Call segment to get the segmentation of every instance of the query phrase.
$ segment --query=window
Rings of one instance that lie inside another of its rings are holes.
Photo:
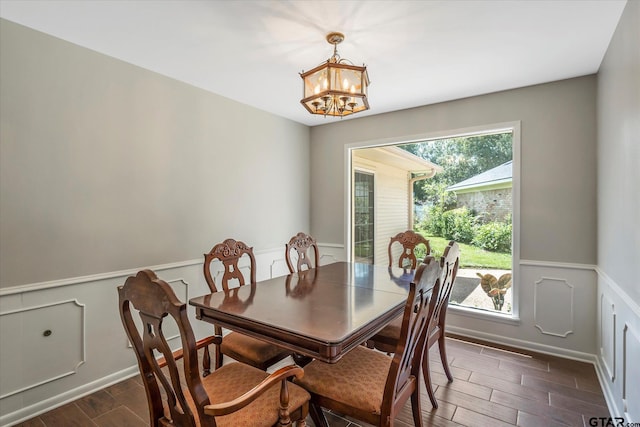
[[[513,200],[512,193],[513,147],[511,130],[502,132],[431,140],[400,146],[408,151],[441,166],[443,170],[430,179],[417,181],[413,188],[415,200],[421,205],[423,214],[412,226],[429,240],[435,256],[439,256],[449,240],[454,240],[461,245],[460,266],[449,304],[511,315],[513,309],[512,286],[512,236]]]
[[[354,172],[354,190],[353,194],[354,214],[353,237],[354,235],[354,258],[356,262],[374,264],[374,178],[373,174],[357,171]]]
[[[430,240],[433,255],[439,257],[450,239],[457,241],[461,247],[460,267],[450,301],[452,309],[470,316],[491,316],[497,320],[509,322],[518,320],[517,288],[514,284],[517,278],[519,227],[519,187],[520,139],[519,122],[450,132],[450,136],[425,137],[395,144],[359,143],[347,148],[351,160],[366,157],[369,161],[366,167],[376,170],[377,210],[373,216],[373,175],[356,169],[360,167],[351,163],[351,225],[352,259],[357,262],[374,262],[383,266],[387,263],[386,252],[371,250],[372,246],[387,243],[392,231],[403,227],[412,228]],[[379,155],[382,147],[392,147],[411,153],[405,162],[415,162],[416,158],[442,168],[434,175],[418,170],[411,170],[411,165],[384,158]],[[399,171],[392,176],[384,162],[397,169],[404,169],[404,179]],[[363,154],[367,152],[373,153],[377,149],[378,156]],[[378,233],[376,241],[372,238],[374,230]],[[412,213],[407,221],[406,210]],[[404,213],[398,206],[404,206]],[[402,189],[401,178],[405,183]]]

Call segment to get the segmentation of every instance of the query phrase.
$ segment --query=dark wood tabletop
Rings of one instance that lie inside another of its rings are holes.
[[[189,303],[196,308],[196,317],[201,320],[219,325],[287,348],[297,353],[331,363],[338,361],[345,353],[365,341],[402,312],[414,271],[355,263],[337,262],[306,271],[279,277],[240,287],[227,292],[218,292],[191,299]]]

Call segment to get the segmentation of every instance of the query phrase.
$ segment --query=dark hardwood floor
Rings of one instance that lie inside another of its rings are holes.
[[[422,409],[424,426],[527,426],[589,426],[590,417],[610,417],[593,365],[546,355],[507,349],[450,337],[447,346],[454,382],[448,383],[440,364],[436,349],[432,350],[432,376],[439,408],[433,411],[422,382]],[[148,425],[148,409],[144,390],[139,375],[99,391],[22,423],[17,426],[71,427],[75,426],[134,427]],[[354,427],[367,425],[333,414],[327,414],[331,427]],[[397,427],[414,426],[409,402],[396,420]]]

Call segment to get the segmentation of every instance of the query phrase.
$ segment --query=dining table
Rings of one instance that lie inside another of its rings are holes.
[[[207,322],[266,341],[290,350],[296,354],[334,364],[345,354],[356,346],[361,344],[402,313],[414,275],[415,270],[353,262],[336,262],[292,274],[276,277],[224,291],[220,291],[190,299],[189,304],[195,308],[197,319]]]

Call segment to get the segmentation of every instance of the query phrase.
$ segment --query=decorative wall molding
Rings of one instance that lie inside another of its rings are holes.
[[[189,291],[190,287],[188,282],[182,278],[175,278],[177,279],[167,280],[166,281],[172,288],[176,294],[183,302],[187,302],[190,297]],[[178,289],[183,288],[183,293]],[[182,285],[179,287],[176,285]]]
[[[613,383],[615,381],[616,363],[616,317],[615,306],[611,300],[603,293],[600,299],[600,323],[599,327],[600,347],[600,356],[607,375]]]
[[[523,260],[521,259],[519,263],[522,266],[546,267],[553,268],[562,268],[578,270],[591,270],[595,271],[598,266],[590,264],[570,263],[558,262],[550,261],[528,260]]]
[[[317,243],[319,247],[326,247],[331,248],[344,249],[345,247],[345,245],[340,243],[321,243],[319,242]]]
[[[35,341],[36,332],[32,330],[24,331],[30,326],[29,320],[34,317],[34,313],[40,311],[49,311],[54,308],[69,304],[79,310],[80,320],[77,326],[79,333],[77,344],[78,360],[71,360],[49,352],[45,357],[51,361],[43,367],[40,360],[42,353],[36,349],[21,355],[20,362],[32,367],[28,370],[35,378],[25,380],[23,376],[23,365],[16,367],[10,372],[4,371],[7,369],[6,360],[3,364],[3,377],[6,382],[9,375],[20,377],[13,377],[15,382],[22,383],[18,388],[6,392],[0,396],[0,400],[77,373],[80,366],[86,362],[86,320],[85,305],[80,303],[75,299],[40,305],[27,307],[0,313],[0,317],[27,314],[31,317],[25,320],[21,315],[18,321],[20,331],[19,338],[26,336],[32,337],[17,343],[4,339],[3,346],[13,352],[17,348],[24,352],[27,344],[38,348],[40,344]],[[67,324],[51,326],[52,323],[47,323],[47,329],[42,334],[47,340],[49,336],[57,337],[59,329],[68,331],[72,325]],[[60,313],[53,312],[53,319],[47,319],[48,321],[61,320]],[[73,346],[72,342],[59,343],[61,348]],[[70,368],[61,365],[67,363],[73,364]],[[40,367],[41,375],[37,373],[36,367]],[[30,361],[29,357],[34,357],[38,360]],[[7,319],[2,322],[6,325]],[[29,380],[33,381],[25,384]]]
[[[608,286],[612,289],[613,292],[620,296],[621,299],[626,302],[627,306],[633,311],[636,316],[640,318],[640,305],[633,300],[614,280],[601,269],[596,267],[596,272],[600,278],[604,280]]]
[[[149,269],[156,272],[190,266],[203,264],[203,258],[189,260],[150,266],[140,267],[129,269],[68,278],[57,280],[14,286],[7,288],[0,288],[0,297],[15,294],[30,292],[59,287],[86,283],[134,275],[139,271],[143,269]],[[256,257],[260,255],[271,254],[275,252],[284,252],[282,247],[257,250],[253,250]],[[329,244],[323,244],[323,246],[330,247],[343,247],[343,245]]]
[[[74,277],[50,281],[40,282],[9,287],[7,288],[0,288],[0,297],[16,294],[38,291],[47,289],[80,284],[134,275],[139,271],[143,269],[149,269],[156,272],[195,265],[201,265],[204,260],[199,258],[190,260],[182,261],[151,266],[147,266],[83,276]],[[255,256],[270,254],[276,252],[282,252],[284,248],[278,247],[258,250],[253,251]],[[322,243],[318,243],[318,247],[344,249],[344,244]]]
[[[333,263],[338,262],[338,260],[334,255],[330,254],[321,254],[320,257],[320,263],[321,265],[325,265]]]
[[[534,315],[535,327],[539,329],[541,333],[554,336],[565,338],[574,331],[573,318],[574,320],[574,287],[565,279],[542,277],[535,282],[534,301]]]
[[[640,375],[640,366],[637,362],[640,358],[640,306],[610,277],[601,268],[597,268],[599,305],[598,306],[600,320],[597,324],[600,348],[597,357],[596,371],[600,380],[604,395],[612,416],[624,417],[626,422],[630,425],[640,422],[640,390],[637,386]]]
[[[105,338],[105,345],[114,349],[110,358],[118,361],[114,365],[114,373],[106,373],[100,378],[93,373],[102,356],[93,354],[89,348],[91,358],[80,371],[81,375],[75,375],[63,381],[57,381],[28,393],[15,395],[6,400],[13,402],[35,392],[43,394],[38,402],[33,401],[21,403],[16,402],[6,414],[0,415],[0,425],[9,425],[34,416],[104,387],[110,382],[117,382],[137,373],[135,358],[130,349],[124,348],[125,338],[117,315],[109,321],[109,328],[119,332]],[[121,278],[137,273],[141,269],[132,269],[69,279],[39,283],[0,290],[3,305],[12,309],[20,309],[24,301],[69,300],[75,298],[88,305],[89,325],[96,324],[95,318],[103,312],[95,313],[95,309],[103,310],[95,305],[102,300],[112,300],[115,286],[120,283]],[[451,332],[511,346],[583,361],[593,362],[595,355],[549,345],[549,341],[537,341],[532,335],[524,338],[517,332],[509,337],[501,333],[512,325],[493,321],[492,325],[501,324],[497,329],[484,329],[483,323],[473,318],[470,323],[448,328]],[[202,274],[202,259],[147,267],[157,272],[167,270],[162,275],[164,280],[176,286],[176,292],[182,299],[185,291],[188,299],[207,290]],[[258,281],[277,275],[273,268],[282,265],[286,271],[283,247],[255,251],[258,268]],[[345,247],[341,244],[319,244],[322,262],[343,259]],[[538,272],[536,268],[530,270],[532,274],[528,279],[530,289],[537,278],[544,274],[556,277],[566,277],[569,282],[576,285],[576,298],[582,291],[580,282],[574,282],[573,275],[560,273]],[[524,261],[532,266],[570,268],[578,270],[594,270],[589,265],[533,262]],[[521,319],[522,326],[532,325],[532,314],[526,313],[529,317]],[[619,308],[620,302],[616,302],[617,323],[623,322]],[[587,289],[591,289],[591,278],[586,283]],[[87,329],[86,334],[90,337],[95,332]],[[87,286],[68,287],[75,284]],[[519,327],[516,321],[513,327]],[[597,306],[598,298],[593,305]]]
[[[279,277],[279,276],[288,274],[289,272],[288,268],[286,264],[286,261],[283,256],[282,258],[273,259],[269,267],[269,278]]]
[[[123,270],[76,277],[30,284],[16,286],[8,288],[0,288],[0,297],[15,294],[37,291],[65,286],[74,285],[134,275],[142,269],[149,269],[156,272],[166,270],[188,266],[202,264],[203,260],[198,259],[173,263],[161,264],[161,265],[141,267],[133,269]]]
[[[631,325],[625,324],[623,331],[623,360],[622,365],[623,369],[622,376],[623,383],[622,390],[622,402],[626,420],[640,420],[640,405],[637,404],[640,402],[640,389],[639,385],[640,377],[640,365],[638,362],[640,359],[640,338],[637,331],[634,330]]]

